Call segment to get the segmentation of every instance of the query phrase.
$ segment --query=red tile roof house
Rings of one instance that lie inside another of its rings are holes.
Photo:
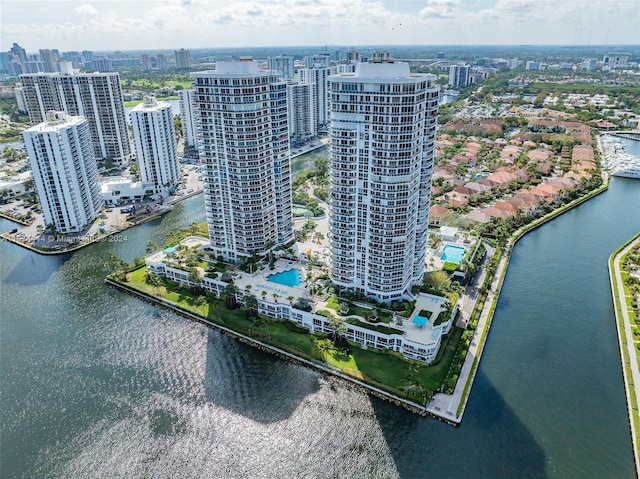
[[[551,157],[552,156],[552,152],[548,150],[540,148],[536,148],[538,149],[530,150],[527,154],[527,155],[531,161],[539,162],[544,161]]]
[[[465,196],[469,196],[478,193],[474,189],[470,189],[464,185],[458,185],[453,188],[453,192],[455,192]]]
[[[443,195],[446,199],[451,207],[458,208],[462,208],[468,205],[468,195],[464,195],[454,191],[449,192]]]
[[[474,191],[474,194],[486,192],[491,191],[491,187],[487,185],[477,182],[470,182],[463,185],[468,189]]]
[[[484,213],[483,211],[479,210],[474,210],[467,215],[467,218],[480,223],[485,223],[489,222],[492,218],[492,217]]]
[[[538,208],[537,201],[533,200],[528,200],[521,197],[517,196],[505,200],[506,202],[514,205],[517,209],[522,211],[525,215],[530,215]]]
[[[496,203],[494,207],[498,209],[500,209],[509,213],[510,214],[514,214],[517,210],[518,212],[518,207],[513,204],[509,202],[504,201],[500,201]]]
[[[440,226],[442,223],[442,217],[450,211],[444,206],[440,205],[435,205],[430,208],[429,217],[429,224],[435,226]]]
[[[530,190],[525,190],[528,194],[534,196],[538,201],[542,201],[547,202],[550,198],[547,197],[549,196],[548,192],[539,189],[539,185],[534,188]]]
[[[504,218],[511,216],[512,213],[509,212],[499,208],[498,208],[494,207],[490,207],[482,209],[481,211],[487,215],[491,217]]]

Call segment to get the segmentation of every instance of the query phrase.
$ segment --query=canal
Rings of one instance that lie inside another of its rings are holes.
[[[110,252],[128,260],[143,255],[148,239],[160,243],[171,230],[205,219],[202,198],[190,199],[162,219],[127,231],[120,243],[101,243],[67,256],[42,257],[5,242],[0,243],[1,306],[0,317],[1,445],[2,477],[158,477],[238,478],[269,477],[451,477],[635,477],[607,268],[607,256],[640,228],[640,181],[614,177],[608,191],[525,236],[515,248],[487,344],[462,425],[458,428],[414,415],[312,371],[283,362],[191,322],[104,287],[104,261]],[[12,223],[0,220],[0,231],[12,229]]]

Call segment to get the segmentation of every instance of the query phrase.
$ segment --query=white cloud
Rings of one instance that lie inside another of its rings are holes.
[[[93,6],[88,4],[84,4],[73,9],[76,12],[85,15],[99,15],[100,12]]]
[[[358,44],[547,43],[572,43],[576,29],[581,29],[583,43],[593,34],[592,43],[604,43],[609,26],[611,31],[609,43],[640,43],[638,28],[640,17],[637,0],[589,0],[431,0],[397,3],[393,0],[144,0],[63,1],[31,2],[23,0],[3,0],[3,22],[0,39],[5,46],[17,41],[28,48],[95,49],[250,46],[289,45]]]

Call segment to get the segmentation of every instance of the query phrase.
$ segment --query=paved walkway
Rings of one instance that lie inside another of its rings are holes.
[[[635,397],[636,405],[640,405],[640,372],[636,355],[633,333],[632,331],[630,313],[626,301],[625,291],[623,285],[622,274],[619,262],[622,257],[636,245],[640,244],[640,237],[638,237],[618,253],[613,259],[612,281],[614,280],[617,287],[618,296],[614,298],[614,302],[617,302],[619,307],[615,311],[618,324],[622,320],[623,327],[626,340],[626,346],[629,357],[629,363],[626,367],[622,349],[624,346],[622,343],[622,338],[619,338],[621,353],[621,358],[625,380],[625,386],[627,397],[627,402],[631,426],[632,442],[638,477],[640,477],[640,461],[639,452],[636,447],[637,439],[637,432],[634,423],[632,405],[630,400],[633,394]],[[628,384],[628,374],[631,373],[632,386],[630,391]],[[613,287],[611,292],[615,294]]]
[[[480,338],[485,326],[492,318],[489,313],[494,297],[499,294],[502,276],[508,262],[508,256],[503,255],[495,273],[472,340],[453,394],[449,395],[442,393],[435,394],[427,408],[429,412],[456,423],[460,423],[470,392],[469,387],[464,405],[459,416],[457,416],[457,410],[462,398],[470,373],[476,374],[477,368],[472,371],[475,358],[480,358],[486,339],[481,343]],[[463,303],[461,310],[465,326],[473,309],[477,295],[477,287],[484,281],[485,270],[483,267],[482,272],[472,284],[469,293],[465,292]],[[488,258],[496,251],[485,242]]]

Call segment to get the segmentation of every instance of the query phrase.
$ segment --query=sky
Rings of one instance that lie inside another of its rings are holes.
[[[640,44],[640,0],[259,0],[101,0],[87,1],[65,0],[0,0],[0,51],[7,51],[15,41],[32,53],[41,48],[57,48],[61,51],[78,50],[122,50],[275,46],[371,45],[517,45],[526,44],[597,45]]]

